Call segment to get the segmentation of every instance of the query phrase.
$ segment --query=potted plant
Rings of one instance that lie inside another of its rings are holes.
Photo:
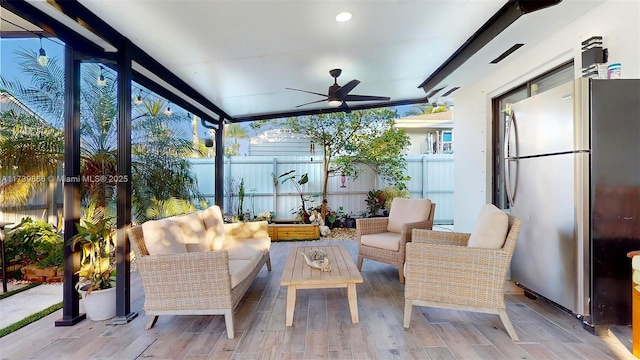
[[[353,215],[353,214],[350,213],[346,215],[345,222],[345,227],[348,228],[355,228],[356,226],[356,221]]]
[[[373,189],[368,192],[367,197],[365,201],[367,205],[367,209],[369,216],[373,217],[378,216],[382,216],[383,210],[384,212],[386,199],[382,190],[377,190]]]
[[[280,175],[279,178],[285,178],[280,182],[283,184],[288,181],[291,181],[294,185],[300,197],[301,201],[301,206],[299,212],[303,222],[308,224],[310,222],[309,217],[310,215],[306,208],[305,203],[310,200],[304,196],[301,186],[308,183],[309,179],[307,173],[299,176],[295,174],[295,170],[291,170]]]
[[[79,245],[81,252],[80,270],[76,273],[81,277],[75,287],[82,295],[87,316],[92,320],[97,321],[105,320],[115,316],[115,268],[112,259],[112,253],[114,249],[111,218],[99,215],[105,211],[96,211],[94,216],[87,219],[82,219],[80,224],[76,224],[78,233],[71,238],[72,249]],[[90,209],[89,213],[94,213]]]

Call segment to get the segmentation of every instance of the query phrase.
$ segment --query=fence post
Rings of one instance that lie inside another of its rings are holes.
[[[422,172],[421,170],[422,177],[422,182],[421,186],[422,198],[428,198],[428,175],[427,171],[428,167],[426,156],[422,156]]]

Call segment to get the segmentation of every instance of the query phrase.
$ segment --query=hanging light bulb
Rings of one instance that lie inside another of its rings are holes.
[[[172,115],[172,111],[170,107],[170,103],[169,101],[169,106],[168,104],[166,111],[165,109],[164,114],[168,116]]]
[[[135,105],[139,105],[142,104],[143,100],[141,96],[142,90],[140,90],[138,95],[133,101]]]
[[[98,78],[97,83],[100,86],[105,86],[106,84],[106,80],[104,74],[104,69],[101,65],[100,68],[100,74]]]
[[[39,35],[40,44],[39,55],[37,59],[38,63],[43,67],[47,65],[49,60],[47,56],[45,51],[42,46],[42,35]]]

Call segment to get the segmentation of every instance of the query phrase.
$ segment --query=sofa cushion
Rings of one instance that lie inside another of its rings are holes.
[[[424,221],[429,218],[431,207],[431,201],[428,199],[416,199],[394,198],[392,201],[387,229],[390,232],[401,233],[403,224]]]
[[[481,208],[474,231],[471,234],[468,243],[468,247],[485,248],[498,249],[502,248],[505,241],[508,230],[508,218],[507,214],[503,212],[492,204],[485,204]]]
[[[399,233],[391,232],[386,232],[374,234],[362,235],[360,241],[364,245],[389,250],[395,251],[399,251],[401,236]]]
[[[174,220],[178,222],[183,235],[183,240],[188,252],[207,251],[211,250],[211,246],[206,236],[206,230],[203,222],[202,213],[200,212],[194,212],[189,214],[173,217]]]
[[[261,251],[264,255],[270,250],[271,240],[268,236],[267,238],[253,238],[243,239],[232,242],[226,242],[222,249],[229,249],[239,247],[243,248],[247,247],[255,249]]]
[[[202,211],[201,215],[202,215],[203,222],[206,230],[206,237],[207,241],[210,245],[212,250],[221,250],[225,241],[224,224],[224,220],[220,209],[216,204]]]
[[[264,254],[262,251],[248,246],[239,246],[233,248],[227,249],[229,260],[248,260],[254,264],[254,268],[257,265]]]
[[[233,260],[229,259],[229,268],[231,283],[231,288],[234,288],[236,286],[251,274],[255,267],[252,261],[248,260]]]
[[[224,224],[225,238],[225,243],[240,241],[244,243],[245,239],[269,238],[267,221],[255,221],[253,222],[230,223]]]
[[[183,240],[183,235],[178,222],[171,218],[167,218],[167,219],[148,221],[142,224],[144,240],[149,255],[171,254],[178,253],[186,253],[187,249]]]

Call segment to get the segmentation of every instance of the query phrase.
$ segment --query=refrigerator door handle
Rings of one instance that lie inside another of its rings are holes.
[[[513,207],[515,201],[511,187],[511,182],[510,167],[512,161],[517,161],[518,151],[517,129],[514,130],[515,137],[514,138],[514,149],[515,157],[510,156],[510,149],[509,142],[511,135],[511,130],[516,127],[515,116],[515,112],[511,111],[507,125],[505,133],[504,145],[505,163],[504,179],[505,183],[505,188],[508,201],[510,207]],[[516,184],[517,182],[517,170],[516,172]]]

